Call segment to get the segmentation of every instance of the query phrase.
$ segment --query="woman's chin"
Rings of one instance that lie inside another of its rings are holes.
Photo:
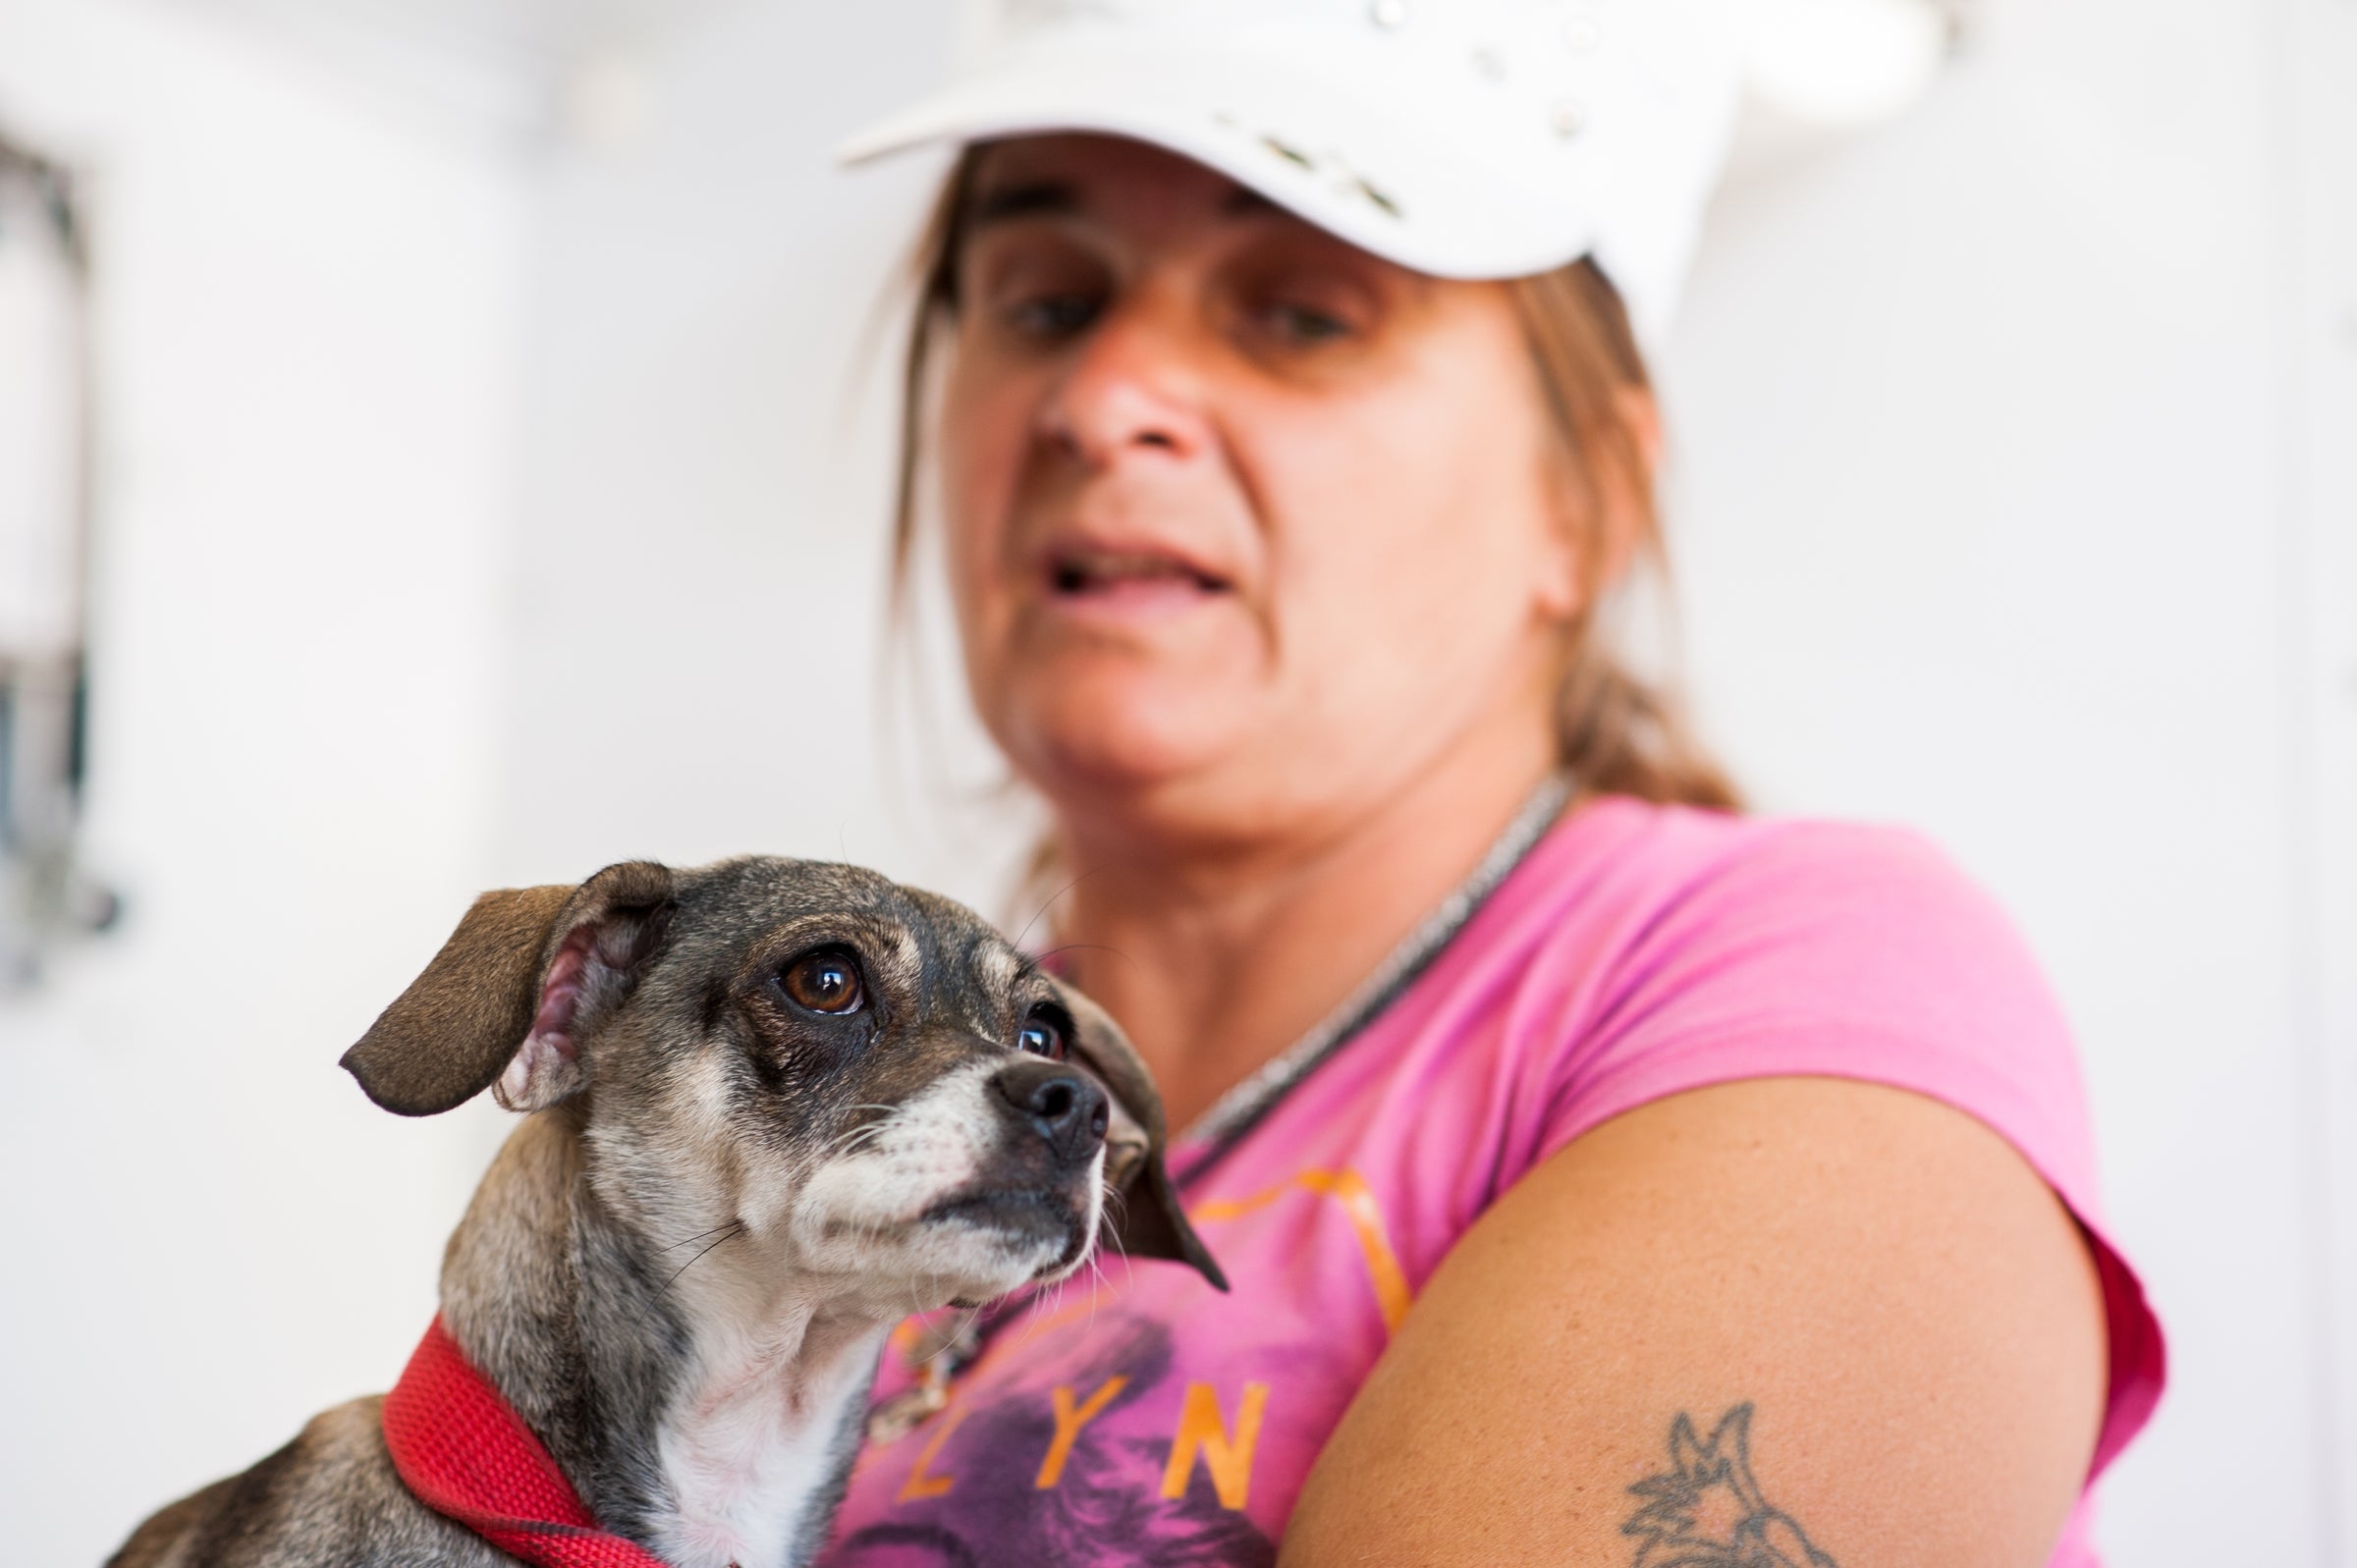
[[[1103,694],[1063,687],[1025,713],[1013,715],[999,736],[1022,773],[1054,799],[1073,810],[1134,801],[1224,773],[1250,748],[1254,730],[1247,719],[1252,706],[1240,697],[1225,700],[1204,691],[1134,689]]]
[[[1026,747],[1026,769],[1051,796],[1077,805],[1093,798],[1129,798],[1181,784],[1217,768],[1224,754],[1233,749],[1219,743],[1216,736],[1166,726],[1138,727],[1116,725],[1075,730],[1042,730],[1035,744]]]

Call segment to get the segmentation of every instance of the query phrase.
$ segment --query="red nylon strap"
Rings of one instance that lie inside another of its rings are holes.
[[[666,1568],[662,1561],[624,1538],[601,1531],[544,1446],[492,1384],[467,1361],[437,1316],[383,1404],[382,1427],[387,1447],[401,1479],[420,1501],[534,1568]]]

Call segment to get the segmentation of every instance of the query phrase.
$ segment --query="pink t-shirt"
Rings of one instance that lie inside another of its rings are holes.
[[[1111,1262],[997,1327],[942,1411],[897,1440],[863,1452],[825,1562],[831,1567],[1266,1563],[1314,1458],[1422,1284],[1459,1237],[1520,1175],[1592,1126],[1663,1096],[1729,1080],[1801,1073],[1866,1080],[1918,1091],[1973,1114],[2010,1141],[2058,1192],[2093,1236],[2110,1323],[2110,1405],[2092,1469],[2099,1473],[2147,1420],[2164,1382],[2163,1339],[2134,1275],[2100,1233],[2090,1137],[2071,1041],[2056,1003],[2006,918],[1933,848],[1905,832],[1655,807],[1616,797],[1588,804],[1552,830],[1416,981],[1217,1161],[1181,1142],[1170,1159],[1192,1219],[1233,1283],[1224,1297],[1177,1264]],[[2093,1565],[2084,1498],[2052,1561],[2058,1568]],[[888,1351],[878,1392],[904,1388],[909,1375],[899,1349]]]

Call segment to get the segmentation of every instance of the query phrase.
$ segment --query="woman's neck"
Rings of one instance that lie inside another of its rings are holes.
[[[1072,977],[1119,1019],[1155,1074],[1172,1127],[1182,1129],[1233,1085],[1288,1047],[1344,999],[1439,902],[1469,876],[1555,764],[1543,733],[1531,743],[1452,748],[1388,789],[1337,802],[1217,855],[1190,854],[1099,832],[1068,848],[1072,879],[1058,928]]]

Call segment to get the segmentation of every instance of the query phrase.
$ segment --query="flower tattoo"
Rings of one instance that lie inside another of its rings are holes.
[[[1642,1503],[1620,1530],[1640,1541],[1631,1568],[1838,1568],[1835,1559],[1814,1545],[1793,1518],[1767,1503],[1752,1474],[1748,1452],[1748,1431],[1754,1408],[1747,1401],[1727,1411],[1706,1440],[1699,1437],[1690,1415],[1680,1412],[1672,1423],[1669,1437],[1671,1469],[1639,1482],[1628,1489]]]

